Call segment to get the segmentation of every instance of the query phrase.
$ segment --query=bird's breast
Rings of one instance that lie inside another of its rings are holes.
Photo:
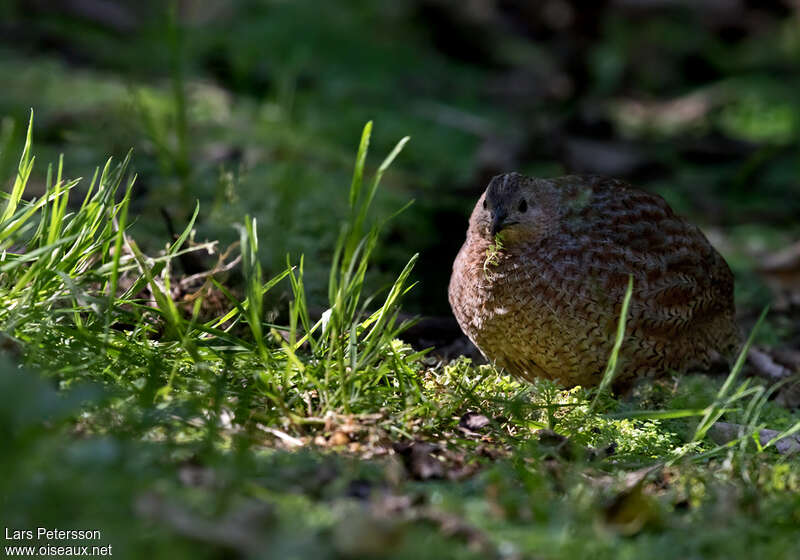
[[[529,276],[535,273],[535,268],[528,263],[524,264],[513,256],[506,254],[495,258],[492,262],[482,262],[472,274],[471,297],[476,304],[470,322],[476,330],[484,331],[489,336],[495,331],[499,333],[506,332],[521,320],[520,314],[523,314],[531,302],[532,293],[527,285]]]

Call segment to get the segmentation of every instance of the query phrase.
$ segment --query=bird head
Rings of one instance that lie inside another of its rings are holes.
[[[493,242],[499,234],[507,247],[517,242],[535,241],[549,230],[553,220],[552,206],[554,193],[548,181],[527,177],[515,172],[495,176],[477,203],[471,219],[471,225],[482,236]]]

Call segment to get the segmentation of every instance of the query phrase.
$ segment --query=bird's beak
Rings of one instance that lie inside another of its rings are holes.
[[[493,214],[492,219],[490,230],[490,234],[493,239],[508,223],[506,221],[507,217],[507,213],[502,211],[498,211]]]

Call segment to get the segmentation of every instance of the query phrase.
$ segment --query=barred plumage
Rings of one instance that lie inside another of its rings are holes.
[[[477,203],[471,217],[466,240],[455,261],[448,291],[452,309],[463,331],[487,357],[513,374],[529,379],[540,376],[558,380],[566,386],[598,384],[613,344],[629,274],[634,276],[634,291],[615,385],[624,385],[637,376],[706,368],[719,357],[731,357],[740,342],[734,319],[733,276],[725,260],[717,253],[699,229],[676,216],[661,197],[637,190],[621,181],[596,177],[569,176],[553,179],[535,179],[512,173],[495,177]],[[502,249],[494,248],[495,230],[501,231]]]

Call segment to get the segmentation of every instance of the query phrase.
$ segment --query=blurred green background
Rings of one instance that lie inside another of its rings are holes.
[[[562,0],[409,0],[401,2],[244,0],[234,1],[6,0],[0,4],[0,109],[3,136],[14,146],[0,156],[0,176],[10,178],[30,107],[35,110],[36,182],[44,184],[45,165],[64,153],[68,173],[90,177],[96,165],[134,149],[136,234],[152,251],[169,240],[163,210],[181,230],[199,198],[202,205],[197,238],[235,240],[233,224],[247,212],[257,217],[267,273],[284,268],[286,254],[305,254],[312,299],[321,297],[339,220],[344,216],[353,155],[364,122],[376,121],[370,164],[373,168],[401,136],[413,138],[385,180],[376,215],[386,215],[412,198],[417,202],[391,224],[377,260],[386,282],[415,251],[422,254],[415,273],[421,284],[409,297],[407,309],[429,315],[447,315],[446,287],[451,263],[463,239],[468,211],[492,174],[513,169],[530,174],[600,173],[624,178],[664,196],[680,212],[699,222],[738,273],[740,303],[753,309],[771,299],[755,269],[763,255],[798,238],[800,207],[800,32],[796,2],[744,0],[619,0],[587,3]]]

